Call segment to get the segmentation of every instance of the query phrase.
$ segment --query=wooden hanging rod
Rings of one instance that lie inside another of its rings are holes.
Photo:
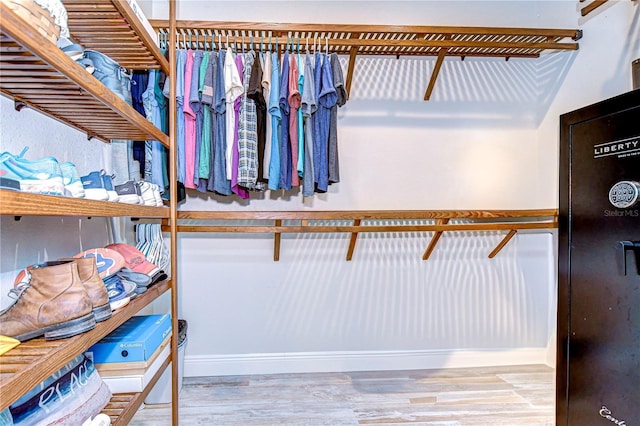
[[[538,210],[477,210],[389,211],[270,211],[256,212],[244,211],[240,212],[204,211],[178,211],[178,220],[221,220],[225,222],[242,220],[273,221],[273,224],[259,225],[239,225],[227,224],[205,225],[175,225],[176,232],[239,233],[274,233],[274,261],[278,261],[280,256],[281,233],[352,233],[346,258],[347,262],[352,259],[359,233],[366,232],[390,233],[401,232],[435,232],[422,258],[427,261],[444,231],[496,231],[505,230],[510,231],[489,255],[492,259],[515,236],[518,230],[549,229],[557,228],[557,209],[540,209]],[[423,220],[435,218],[436,224],[380,224],[362,225],[363,220]],[[352,220],[354,225],[344,225],[308,224],[309,220],[329,221],[344,220]],[[450,219],[471,219],[472,223],[450,223]],[[299,225],[283,224],[283,220],[301,221]],[[163,224],[163,230],[168,230],[166,219]]]
[[[366,220],[383,220],[396,219],[400,220],[415,219],[462,219],[530,218],[555,217],[558,213],[557,209],[532,209],[530,210],[385,210],[317,211],[182,211],[178,210],[178,219],[249,220],[353,220],[357,219]]]

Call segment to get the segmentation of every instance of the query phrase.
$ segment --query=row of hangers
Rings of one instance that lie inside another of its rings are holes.
[[[246,43],[244,34],[241,36],[240,49],[238,49],[238,44],[239,36],[235,36],[231,44],[229,42],[229,34],[224,37],[218,33],[218,43],[216,47],[215,36],[208,36],[212,39],[210,44],[205,36],[201,37],[205,40],[200,40],[200,36],[196,31],[195,38],[193,34],[186,34],[183,32],[177,34],[176,44],[179,49],[185,49],[200,50],[201,43],[204,51],[209,51],[232,48],[234,52],[244,52]],[[286,36],[285,51],[292,51],[292,53],[302,53],[301,44],[302,37],[297,37],[297,44],[296,37]],[[265,41],[265,37],[260,37],[259,47],[261,52],[265,52],[265,44],[267,47],[267,52],[272,52],[273,42],[273,37],[269,36],[268,45]],[[161,49],[167,49],[169,45],[168,38],[168,33],[162,32],[158,34],[158,41]],[[312,49],[314,54],[317,52],[322,53],[322,38],[313,37]],[[254,50],[254,36],[249,36],[249,46],[250,50]],[[329,38],[324,38],[325,43],[325,53],[329,55]],[[311,53],[309,49],[309,37],[305,37],[305,49],[307,53]],[[275,37],[275,51],[279,53],[279,38]],[[226,41],[223,48],[223,40]],[[180,39],[182,35],[182,42]]]

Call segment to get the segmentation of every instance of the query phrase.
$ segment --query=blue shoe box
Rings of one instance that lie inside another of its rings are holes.
[[[119,327],[87,350],[92,353],[94,364],[146,361],[152,356],[154,352],[172,331],[171,316],[168,314],[158,315],[133,316]]]

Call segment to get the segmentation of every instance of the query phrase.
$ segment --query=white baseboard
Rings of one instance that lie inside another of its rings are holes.
[[[336,352],[276,353],[216,355],[203,355],[185,356],[184,377],[264,374],[332,372],[427,369],[494,366],[504,365],[547,364],[547,348],[523,348],[521,349],[489,350],[444,350],[422,351],[370,351]]]

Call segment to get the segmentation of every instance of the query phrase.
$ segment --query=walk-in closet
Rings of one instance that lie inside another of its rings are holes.
[[[604,396],[598,372],[587,385],[584,364],[633,380],[640,355],[630,340],[639,326],[640,174],[633,172],[640,155],[640,133],[613,114],[636,114],[640,84],[640,2],[636,0],[590,0],[525,1],[454,0],[396,1],[0,0],[0,424],[157,425],[322,425],[392,424],[511,425],[635,424],[640,400],[621,386]],[[578,264],[601,270],[611,257],[623,294],[606,283],[596,300],[580,302]],[[574,228],[600,235],[615,234],[616,242],[589,258]],[[605,200],[581,222],[586,191],[590,187]],[[612,324],[609,340],[591,335],[591,323]],[[595,356],[615,347],[620,371]],[[598,174],[606,161],[613,163],[610,183]],[[583,134],[596,142],[579,152]],[[582,186],[578,171],[594,182]],[[595,163],[584,173],[583,157]]]

